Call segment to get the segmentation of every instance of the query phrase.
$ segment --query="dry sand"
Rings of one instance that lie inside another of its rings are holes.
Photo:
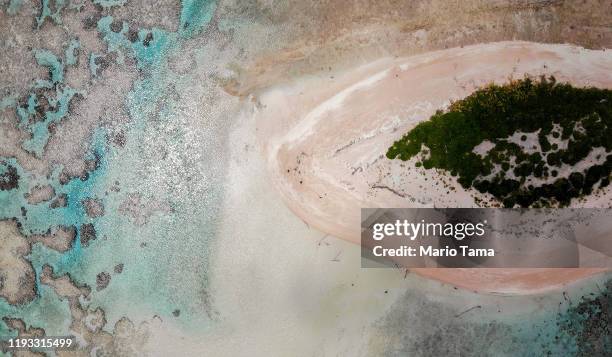
[[[270,172],[271,179],[292,211],[310,225],[328,234],[358,243],[360,234],[360,207],[476,207],[475,197],[488,197],[464,190],[452,179],[430,170],[416,169],[413,162],[390,161],[383,156],[387,148],[407,131],[456,99],[460,99],[482,86],[492,82],[501,83],[526,76],[553,75],[560,81],[582,86],[612,87],[612,54],[608,51],[593,51],[567,45],[553,45],[524,42],[501,42],[433,52],[407,58],[386,58],[345,72],[332,75],[302,78],[292,83],[272,88],[258,96],[257,131]],[[418,269],[420,274],[477,291],[522,293],[544,290],[596,273],[598,270],[536,269],[522,270]],[[612,203],[612,193],[608,190],[575,205],[607,208]]]

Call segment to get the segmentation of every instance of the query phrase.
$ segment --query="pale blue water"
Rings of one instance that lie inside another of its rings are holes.
[[[77,58],[75,55],[75,50],[78,50],[80,47],[80,41],[77,39],[72,39],[67,47],[66,47],[64,55],[66,65],[70,66],[74,66],[77,62]]]
[[[47,68],[50,75],[50,79],[37,79],[33,89],[39,89],[43,88],[52,90],[56,95],[47,97],[49,104],[57,109],[45,111],[43,120],[31,122],[30,117],[36,113],[36,106],[40,104],[34,91],[29,95],[26,107],[16,107],[17,114],[20,119],[20,126],[32,135],[31,139],[25,141],[21,146],[26,150],[40,157],[49,138],[49,132],[48,128],[49,124],[62,120],[68,113],[69,103],[80,91],[61,85],[64,80],[64,65],[61,59],[51,52],[47,50],[38,50],[34,53],[36,61],[39,65]],[[72,55],[72,49],[78,47],[78,42],[71,42],[66,51],[66,55],[71,55],[67,58],[67,62],[71,63],[75,60]]]
[[[62,24],[61,13],[62,9],[67,6],[67,0],[59,0],[55,1],[54,11],[53,12],[50,6],[50,0],[42,0],[41,2],[42,10],[40,14],[36,19],[37,25],[39,29],[47,18],[51,19],[55,24]]]
[[[22,0],[11,0],[9,4],[8,11],[7,11],[9,15],[14,15],[18,12],[22,5]]]

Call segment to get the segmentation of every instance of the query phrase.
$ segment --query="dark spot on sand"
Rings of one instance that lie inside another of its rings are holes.
[[[110,61],[105,57],[97,57],[94,59],[94,63],[97,65],[96,72],[96,76],[98,76],[106,69],[110,66]]]
[[[70,100],[68,104],[68,110],[69,114],[70,114],[74,113],[79,103],[80,103],[84,100],[84,96],[82,94],[78,93],[76,93]]]
[[[123,25],[122,21],[116,20],[115,20],[111,23],[110,27],[111,31],[117,33],[121,32]]]
[[[122,130],[112,136],[112,143],[119,147],[123,148],[125,146],[126,142],[126,138],[125,134],[123,130]]]
[[[149,46],[151,41],[153,41],[153,33],[151,32],[149,32],[146,36],[144,40],[143,39],[143,44],[146,48],[147,47]]]
[[[71,179],[70,175],[64,171],[62,171],[59,176],[59,183],[62,185],[64,185],[68,183]]]
[[[97,24],[97,23],[101,17],[101,14],[98,13],[87,17],[82,21],[83,27],[84,29],[88,30],[96,28]]]
[[[137,41],[138,41],[138,33],[136,29],[130,28],[128,31],[127,36],[128,40],[133,43]]]
[[[122,273],[124,268],[124,264],[123,263],[119,263],[121,264],[117,264],[114,268],[114,272],[117,274],[121,274]]]
[[[49,123],[48,127],[47,127],[50,134],[53,135],[54,135],[56,131],[57,125],[55,122],[51,122],[53,123]]]
[[[96,290],[99,291],[105,289],[109,284],[111,279],[111,275],[105,272],[100,272],[96,277]]]

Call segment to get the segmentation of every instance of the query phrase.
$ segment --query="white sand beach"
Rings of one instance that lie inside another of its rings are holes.
[[[558,82],[569,82],[576,86],[593,86],[612,89],[612,56],[609,51],[595,51],[567,45],[555,45],[524,42],[499,42],[432,52],[407,58],[387,58],[337,74],[304,78],[271,88],[257,97],[256,128],[259,141],[267,162],[270,178],[291,210],[309,225],[330,235],[358,243],[360,235],[360,207],[477,207],[475,197],[487,199],[484,195],[466,191],[452,179],[432,170],[416,169],[412,161],[389,160],[383,156],[390,145],[418,123],[429,118],[435,111],[489,83],[502,83],[527,76],[554,75]],[[490,269],[417,269],[420,274],[474,290],[486,292],[529,292],[545,290],[596,273],[594,269],[569,270],[565,269],[494,270]],[[612,194],[609,189],[574,205],[586,207],[609,207],[612,202]]]

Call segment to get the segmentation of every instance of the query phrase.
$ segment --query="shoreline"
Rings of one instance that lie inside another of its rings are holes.
[[[259,96],[259,109],[256,114],[257,134],[268,166],[270,179],[290,209],[307,224],[333,236],[359,243],[360,231],[360,207],[477,207],[476,199],[487,199],[485,195],[465,190],[451,178],[434,171],[414,168],[414,163],[386,160],[383,155],[392,143],[418,123],[429,118],[435,111],[491,82],[500,83],[525,76],[554,75],[559,82],[569,82],[577,86],[612,88],[612,60],[605,51],[587,50],[575,46],[541,44],[517,41],[494,43],[437,51],[406,58],[385,58],[330,77],[311,77],[268,90]],[[529,293],[549,289],[598,273],[601,269],[525,269],[518,271],[491,269],[413,269],[419,274],[469,289],[487,292]],[[573,204],[574,207],[610,207],[612,192],[608,191]]]

